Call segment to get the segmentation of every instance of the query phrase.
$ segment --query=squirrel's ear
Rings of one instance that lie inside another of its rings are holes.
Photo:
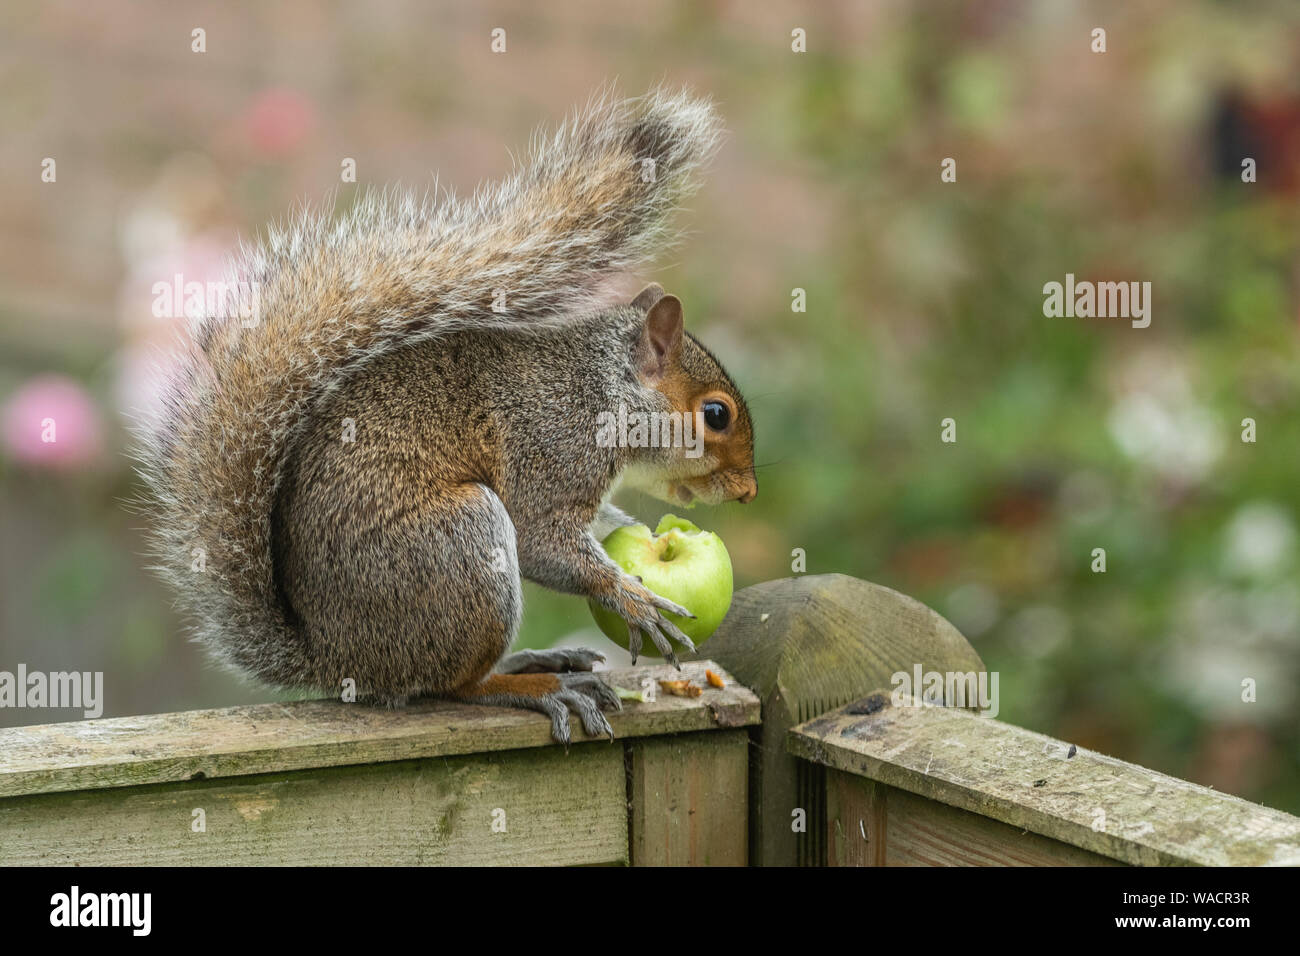
[[[651,381],[659,380],[676,361],[680,350],[683,331],[683,316],[681,302],[673,295],[662,295],[648,312],[642,332],[638,361],[638,367],[641,374]]]
[[[651,283],[644,288],[631,302],[632,307],[643,313],[648,312],[664,295],[664,289],[658,283]]]

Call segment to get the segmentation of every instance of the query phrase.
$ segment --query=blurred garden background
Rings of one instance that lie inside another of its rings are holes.
[[[793,548],[807,552],[807,573],[848,572],[916,596],[950,618],[1001,676],[1001,719],[1290,811],[1300,813],[1300,362],[1300,6],[1286,0],[1234,3],[1207,0],[767,3],[702,2],[438,4],[379,0],[375,3],[5,3],[0,26],[0,669],[104,671],[106,716],[229,705],[270,696],[212,667],[183,636],[166,591],[143,570],[141,520],[122,506],[138,489],[127,455],[127,412],[154,401],[147,369],[176,323],[152,317],[155,281],[219,278],[224,254],[300,202],[349,204],[367,184],[472,186],[504,174],[536,124],[556,121],[608,79],[632,95],[661,80],[715,97],[730,134],[709,178],[681,219],[692,235],[650,274],[686,303],[688,323],[725,360],[748,393],[757,422],[760,492],[754,504],[693,512],[729,544],[739,586],[790,574]],[[1043,316],[1043,285],[1078,279],[1152,282],[1152,323]],[[581,640],[617,652],[593,627],[584,601],[529,588],[521,644]],[[0,709],[0,725],[74,719],[77,712]],[[652,525],[667,507],[633,497],[624,503]],[[358,184],[339,183],[343,159],[356,159]],[[56,444],[39,441],[44,417],[59,421]],[[1242,158],[1256,159],[1258,182],[1242,182]],[[956,419],[957,442],[940,441],[942,419]],[[807,53],[791,52],[792,29],[806,30]],[[791,312],[792,289],[806,289],[807,312]],[[956,183],[941,182],[943,159],[956,159]],[[506,53],[490,51],[495,27],[506,29]],[[1106,573],[1093,572],[1093,548],[1106,549]],[[1106,53],[1091,51],[1096,27],[1106,29]],[[41,181],[44,159],[56,160],[57,181]],[[1256,421],[1257,441],[1242,442],[1244,418]],[[194,28],[205,30],[206,53],[192,52]],[[1257,682],[1257,700],[1242,702],[1244,679]]]

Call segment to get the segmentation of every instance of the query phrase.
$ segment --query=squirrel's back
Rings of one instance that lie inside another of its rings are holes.
[[[241,255],[231,275],[240,291],[222,312],[199,320],[165,395],[163,411],[141,450],[158,569],[174,587],[200,638],[224,661],[269,682],[289,686],[308,684],[300,634],[275,585],[272,513],[293,446],[318,404],[382,355],[461,330],[507,328],[561,322],[598,304],[609,280],[642,264],[672,241],[666,219],[718,142],[720,127],[708,103],[685,94],[657,91],[631,100],[598,99],[551,134],[535,137],[528,159],[510,177],[463,200],[372,192],[338,220],[307,212]]]

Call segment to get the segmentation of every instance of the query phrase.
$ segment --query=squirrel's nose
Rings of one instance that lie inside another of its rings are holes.
[[[755,481],[751,480],[743,493],[738,496],[736,500],[741,503],[747,503],[753,500],[757,493],[757,485]]]

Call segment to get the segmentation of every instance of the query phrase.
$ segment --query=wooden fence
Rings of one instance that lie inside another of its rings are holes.
[[[982,673],[984,665],[964,638],[932,610],[896,592],[837,574],[768,582],[739,592],[724,628],[705,646],[711,659],[688,662],[685,674],[706,688],[698,698],[659,696],[610,716],[617,742],[577,740],[568,751],[550,742],[548,719],[529,713],[432,701],[394,712],[331,701],[306,701],[0,730],[0,864],[442,864],[823,865],[1300,864],[1300,819],[957,708],[890,696],[896,672]],[[630,689],[677,672],[663,665],[611,671],[608,679]],[[727,687],[710,687],[703,677],[706,667],[724,675]]]

